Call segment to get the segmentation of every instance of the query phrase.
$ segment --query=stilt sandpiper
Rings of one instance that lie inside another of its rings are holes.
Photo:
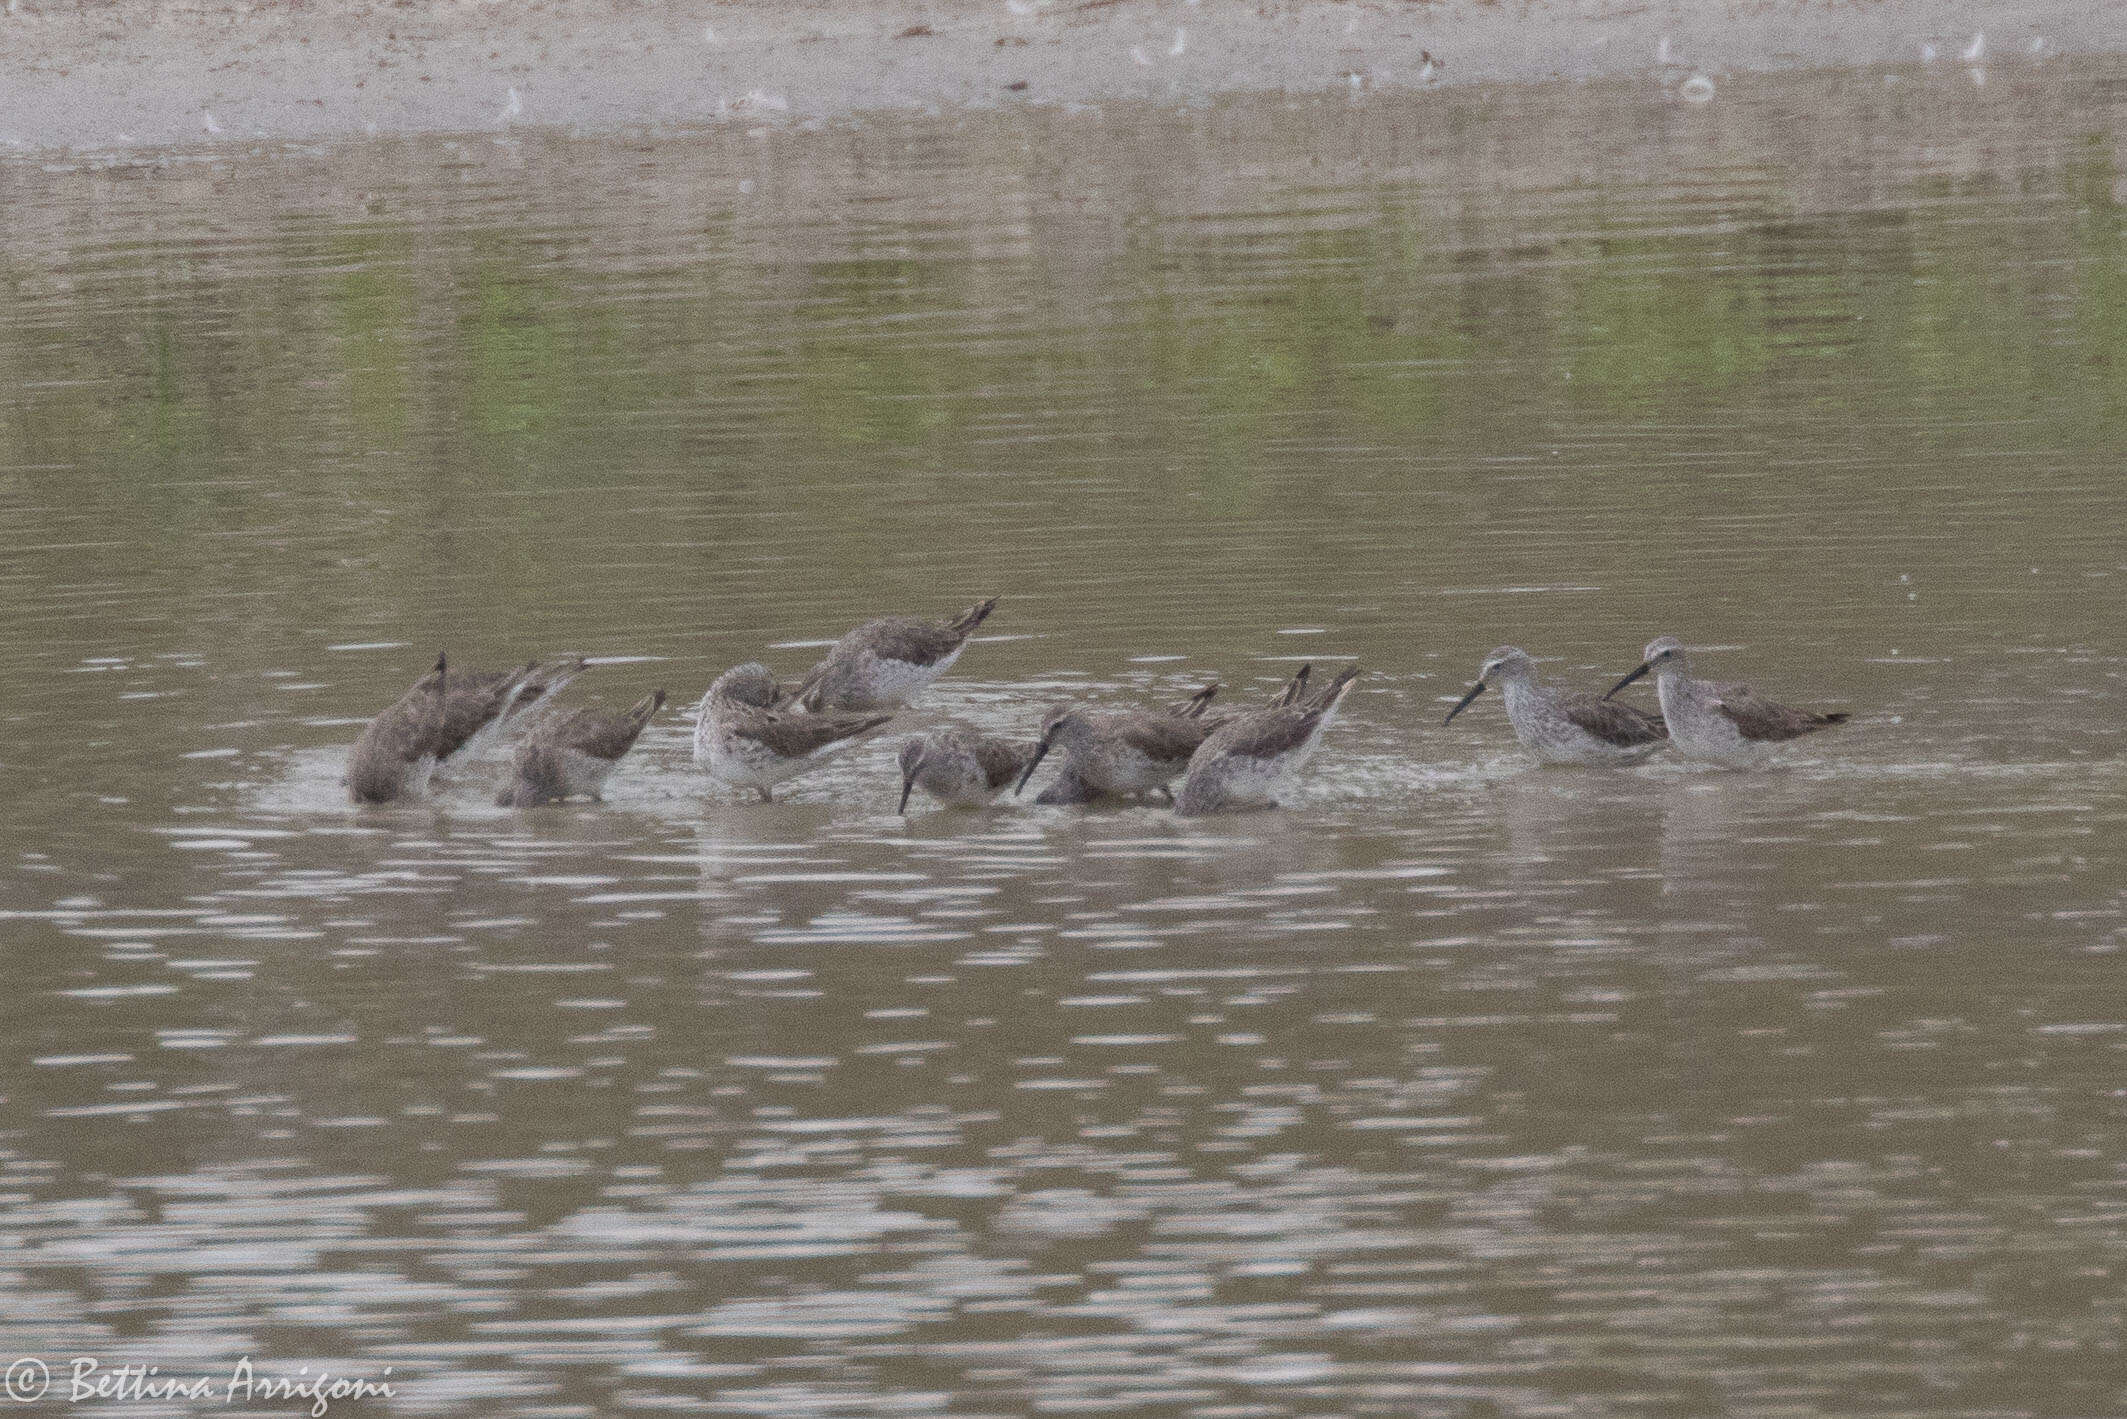
[[[497,799],[499,807],[527,807],[577,796],[599,799],[606,780],[636,742],[667,696],[660,688],[620,715],[588,706],[546,717],[518,746],[513,757],[511,779]]]
[[[1161,789],[1187,769],[1190,757],[1223,719],[1207,717],[1204,710],[1219,688],[1213,683],[1182,704],[1165,709],[1100,710],[1068,705],[1053,707],[1044,718],[1034,755],[1020,776],[1015,792],[1022,792],[1043,759],[1058,747],[1065,751],[1066,769],[1054,798],[1046,789],[1036,803],[1083,802],[1092,798],[1135,795]]]
[[[954,664],[972,633],[994,611],[998,597],[977,603],[945,623],[902,617],[874,619],[846,633],[808,674],[796,692],[796,702],[807,712],[870,712],[898,710]]]
[[[1746,684],[1710,682],[1692,677],[1684,645],[1674,637],[1663,636],[1645,646],[1642,663],[1610,689],[1611,695],[1651,672],[1656,676],[1659,701],[1674,747],[1687,757],[1741,768],[1759,763],[1781,744],[1848,721],[1847,712],[1820,713],[1795,708],[1761,698]]]
[[[795,713],[781,707],[784,692],[764,665],[749,662],[724,673],[711,687],[701,703],[693,740],[695,762],[724,784],[755,790],[762,802],[771,802],[773,786],[815,768],[858,736],[890,721],[891,714]]]
[[[1278,796],[1313,754],[1358,673],[1357,666],[1349,667],[1313,696],[1307,692],[1310,667],[1304,665],[1272,705],[1227,718],[1193,754],[1175,807],[1182,816],[1277,806]]]
[[[1551,689],[1538,682],[1533,658],[1517,647],[1497,648],[1486,657],[1475,684],[1448,713],[1443,723],[1450,723],[1490,685],[1499,684],[1512,732],[1525,749],[1544,762],[1618,766],[1638,763],[1668,745],[1668,731],[1661,716],[1591,692]]]
[[[448,674],[445,656],[440,653],[432,669],[366,726],[351,752],[346,779],[352,801],[360,804],[380,804],[425,793],[437,760],[437,747],[445,712]]]
[[[899,754],[903,785],[898,811],[905,814],[912,791],[917,788],[936,801],[949,807],[976,808],[987,806],[1003,790],[1011,786],[1032,760],[1035,744],[1009,741],[957,728],[951,728],[905,742]]]

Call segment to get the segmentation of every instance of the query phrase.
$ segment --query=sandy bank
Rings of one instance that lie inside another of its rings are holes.
[[[1514,82],[1638,75],[1678,91],[1694,77],[1787,66],[1899,63],[2030,65],[2056,55],[2127,48],[2127,24],[2111,0],[1831,3],[1803,0],[1703,4],[1685,0],[1437,0],[1270,0],[1261,6],[1221,0],[749,0],[671,5],[602,0],[510,4],[425,0],[340,5],[128,0],[65,7],[13,0],[0,26],[0,142],[18,151],[313,138],[379,132],[493,129],[517,123],[592,130],[673,123],[837,119],[868,110],[1131,100],[1190,102],[1222,92]]]

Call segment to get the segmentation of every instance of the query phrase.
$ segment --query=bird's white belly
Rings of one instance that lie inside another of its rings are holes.
[[[1291,781],[1295,756],[1287,755],[1280,759],[1238,758],[1224,760],[1213,766],[1218,806],[1229,808],[1273,806]]]
[[[1763,761],[1771,751],[1772,746],[1745,738],[1735,724],[1716,707],[1697,698],[1663,693],[1660,698],[1672,745],[1688,758],[1734,766],[1749,766]]]
[[[883,708],[899,708],[925,689],[956,661],[961,651],[957,648],[932,665],[920,665],[913,662],[873,656],[868,656],[860,671],[859,679],[865,693]]]
[[[715,722],[705,701],[699,708],[692,739],[692,756],[695,765],[716,774],[715,763],[717,755]]]
[[[477,730],[452,757],[453,761],[461,764],[474,762],[484,755],[502,736],[509,716],[524,688],[521,683],[510,691],[497,713]]]
[[[823,753],[797,757],[780,756],[757,741],[736,735],[713,733],[709,738],[709,749],[706,767],[712,776],[735,787],[759,789],[772,787],[817,765],[823,757]]]
[[[1133,794],[1146,792],[1164,785],[1184,769],[1186,765],[1155,759],[1137,750],[1124,748],[1101,756],[1102,786],[1107,792],[1118,794]],[[1090,782],[1095,775],[1084,774]]]
[[[422,756],[408,765],[404,776],[402,792],[410,796],[422,796],[429,792],[430,783],[438,761],[435,755],[431,753]]]
[[[1330,716],[1324,716],[1316,725],[1305,741],[1276,762],[1276,772],[1287,778],[1298,773],[1313,758],[1332,720]]]
[[[1647,757],[1661,747],[1659,741],[1648,745],[1628,746],[1613,745],[1569,723],[1515,725],[1516,736],[1527,750],[1544,762],[1586,765],[1614,765],[1635,763]]]
[[[1541,762],[1583,764],[1616,762],[1607,745],[1568,720],[1547,695],[1530,692],[1516,681],[1502,691],[1510,726],[1518,743]]]
[[[771,786],[788,775],[778,771],[779,761],[765,749],[744,747],[740,742],[726,739],[722,736],[712,736],[705,765],[712,777],[737,787],[758,788]]]

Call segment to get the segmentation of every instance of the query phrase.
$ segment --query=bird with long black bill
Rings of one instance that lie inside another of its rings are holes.
[[[918,788],[943,806],[958,808],[977,808],[987,806],[1023,773],[1036,751],[1032,742],[1010,741],[958,728],[950,728],[906,741],[897,755],[903,779],[898,812],[906,814],[912,793]]]
[[[1059,704],[1045,714],[1033,756],[1020,776],[1014,793],[1022,792],[1044,759],[1062,749],[1067,763],[1057,782],[1036,799],[1037,803],[1077,803],[1167,790],[1166,785],[1186,771],[1191,756],[1222,720],[1204,712],[1219,688],[1214,682],[1178,706],[1162,709],[1105,710]]]
[[[1615,766],[1637,764],[1668,745],[1668,731],[1660,716],[1592,692],[1551,689],[1538,681],[1533,657],[1515,646],[1502,646],[1486,656],[1475,684],[1447,714],[1443,726],[1450,723],[1492,684],[1499,684],[1510,726],[1519,744],[1544,762]]]
[[[1685,646],[1674,636],[1663,636],[1646,645],[1641,664],[1618,681],[1606,698],[1647,675],[1654,674],[1661,708],[1674,748],[1688,758],[1735,767],[1759,765],[1780,745],[1843,723],[1851,717],[1847,712],[1818,712],[1791,707],[1760,697],[1746,683],[1705,681],[1692,676]]]

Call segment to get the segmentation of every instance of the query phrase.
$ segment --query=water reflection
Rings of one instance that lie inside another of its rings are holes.
[[[1988,89],[1871,73],[1736,77],[1700,109],[1605,86],[868,123],[841,131],[412,142],[201,161],[0,166],[12,230],[0,300],[0,492],[10,534],[0,914],[9,948],[0,1349],[216,1372],[237,1354],[397,1376],[406,1413],[599,1413],[708,1403],[720,1413],[1368,1414],[2106,1412],[2118,1388],[2115,957],[2127,936],[2119,701],[2120,93],[2112,65],[2068,64]],[[1169,700],[1213,675],[1258,700],[1303,657],[1367,670],[1289,811],[1186,824],[1153,807],[895,814],[894,738],[851,752],[771,809],[732,801],[692,771],[682,715],[655,724],[597,807],[496,811],[489,763],[422,805],[356,813],[338,784],[345,744],[438,644],[474,664],[578,645],[606,657],[582,691],[664,682],[684,705],[723,667],[764,652],[786,673],[865,615],[944,608],[1002,588],[1008,599],[924,714],[1023,737],[1051,699]],[[1594,684],[1662,629],[1737,645],[1786,691],[1861,711],[1773,772],[1535,770],[1494,713],[1436,727],[1484,647],[1520,641]]]

